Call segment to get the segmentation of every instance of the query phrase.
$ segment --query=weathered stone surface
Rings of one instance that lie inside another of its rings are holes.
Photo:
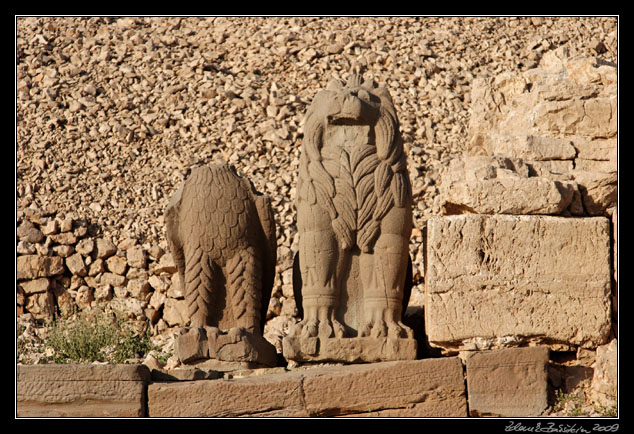
[[[558,181],[568,180],[578,183],[583,205],[583,215],[605,215],[606,209],[616,205],[617,185],[616,177],[617,125],[616,65],[589,56],[569,56],[566,46],[544,54],[540,67],[516,74],[506,72],[494,77],[481,77],[474,80],[472,92],[472,111],[469,134],[472,153],[522,158],[534,166],[541,176]],[[558,163],[550,168],[543,166],[545,162]],[[569,163],[567,169],[563,162]]]
[[[113,255],[106,259],[105,261],[107,269],[111,272],[122,276],[126,274],[127,267],[128,265],[126,260],[123,256]]]
[[[187,304],[185,300],[178,300],[171,298],[167,298],[165,301],[163,313],[163,318],[166,323],[171,326],[183,326],[187,323],[188,319],[188,308]]]
[[[462,364],[456,356],[451,358],[387,362],[359,365],[311,368],[276,374],[253,376],[228,380],[220,380],[177,383],[154,383],[148,387],[148,412],[150,417],[225,417],[248,416],[295,417],[313,416],[378,415],[426,417],[465,417],[467,412]]]
[[[331,338],[287,336],[282,341],[284,355],[287,359],[304,362],[323,361],[357,363],[402,360],[416,360],[417,348],[417,341],[413,339],[382,337]]]
[[[67,258],[71,256],[74,252],[75,250],[73,246],[71,245],[57,245],[52,247],[53,252],[57,255],[63,258]]]
[[[595,347],[606,342],[610,328],[610,242],[609,222],[607,218],[568,218],[545,216],[505,216],[464,215],[431,218],[428,223],[425,325],[430,345],[449,351],[464,349],[485,349],[531,341],[574,346]]]
[[[64,233],[55,234],[50,236],[51,240],[56,243],[63,245],[74,245],[77,241],[77,237],[71,232],[62,232]]]
[[[603,215],[607,209],[617,205],[618,194],[617,186],[618,178],[616,171],[612,173],[607,173],[595,171],[589,171],[575,170],[571,173],[578,184],[583,202],[584,208],[589,215]]]
[[[104,272],[101,276],[100,284],[107,284],[111,285],[115,287],[120,287],[124,285],[126,281],[126,277],[110,272]]]
[[[145,252],[142,247],[138,246],[134,246],[127,250],[126,254],[127,260],[128,265],[132,267],[141,268],[145,268],[147,263],[147,256]]]
[[[83,239],[77,243],[75,247],[76,251],[84,256],[88,256],[92,253],[95,248],[95,244],[94,240],[90,239]]]
[[[493,141],[488,144],[489,148],[487,150],[490,155],[511,156],[525,160],[532,161],[541,161],[575,159],[577,152],[570,140],[553,137],[528,135],[524,136],[518,135],[519,136],[500,137],[499,140]]]
[[[88,270],[81,254],[79,253],[75,253],[65,259],[66,266],[70,272],[74,275],[81,276],[85,276],[88,274]]]
[[[146,388],[151,379],[149,370],[143,365],[19,365],[17,377],[17,417],[145,417]]]
[[[548,406],[547,397],[547,369],[549,357],[548,347],[543,346],[524,348],[514,348],[492,351],[469,353],[466,358],[466,374],[469,408],[470,416],[531,417],[539,416]]]
[[[18,280],[29,279],[35,279],[41,277],[47,277],[62,274],[65,270],[63,258],[54,256],[23,255],[17,257],[16,270]]]
[[[618,394],[618,343],[617,339],[613,339],[609,344],[599,346],[596,351],[596,362],[594,366],[594,372],[592,380],[592,393],[595,399],[606,407],[616,405]]]
[[[37,319],[52,319],[55,308],[55,302],[54,297],[51,291],[46,291],[48,292],[37,293],[27,296],[25,305],[27,310]]]
[[[223,372],[212,370],[204,370],[193,367],[189,367],[185,367],[168,370],[162,369],[151,369],[151,374],[153,382],[184,381],[211,380],[221,378],[223,377]]]
[[[177,272],[177,268],[175,264],[172,256],[169,252],[160,257],[159,261],[154,263],[150,267],[150,272],[157,274],[164,273],[168,273],[172,274]]]
[[[117,249],[112,241],[102,238],[98,238],[96,244],[96,252],[97,258],[105,259],[111,256],[116,253]]]
[[[127,288],[131,296],[136,298],[140,300],[145,300],[150,293],[150,286],[147,280],[143,279],[132,279],[127,282]]]
[[[209,357],[209,346],[207,340],[206,332],[204,328],[193,328],[182,333],[174,339],[174,345],[175,353],[183,364],[191,361]]]
[[[42,241],[45,235],[29,220],[24,220],[22,224],[18,227],[16,233],[18,240],[33,243],[38,243]]]

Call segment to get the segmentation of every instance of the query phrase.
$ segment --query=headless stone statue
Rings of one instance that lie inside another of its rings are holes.
[[[316,95],[307,113],[297,189],[297,220],[299,240],[299,253],[294,279],[303,315],[302,321],[293,328],[283,342],[284,356],[288,359],[302,361],[325,360],[357,362],[416,358],[416,345],[412,330],[402,323],[402,314],[409,297],[407,281],[408,268],[411,286],[411,263],[408,246],[412,227],[412,202],[411,187],[395,109],[388,91],[353,75],[346,84],[334,81]]]
[[[232,165],[196,167],[171,200],[165,214],[168,243],[177,268],[187,304],[190,321],[188,329],[184,329],[175,342],[178,355],[183,362],[209,358],[231,361],[251,361],[274,366],[276,358],[275,348],[262,337],[267,308],[272,289],[276,259],[276,233],[272,210],[267,196],[258,194],[248,180],[239,176]]]

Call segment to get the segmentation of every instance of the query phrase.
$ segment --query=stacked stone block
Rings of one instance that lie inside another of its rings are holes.
[[[135,240],[127,239],[116,244],[99,234],[99,228],[83,220],[67,218],[43,211],[29,209],[18,214],[16,234],[17,238],[16,278],[17,282],[16,297],[17,315],[29,314],[38,320],[50,320],[57,316],[68,318],[84,310],[96,307],[113,310],[128,319],[142,321],[149,320],[157,332],[179,325],[184,325],[184,304],[182,291],[175,277],[176,268],[170,255],[157,245],[139,245]]]

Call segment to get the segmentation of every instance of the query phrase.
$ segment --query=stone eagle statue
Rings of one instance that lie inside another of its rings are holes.
[[[272,289],[276,259],[276,227],[268,196],[257,193],[249,180],[238,175],[233,166],[225,164],[195,168],[170,201],[165,214],[168,244],[179,273],[188,307],[191,327],[200,328],[210,326],[225,330],[238,327],[261,336]]]

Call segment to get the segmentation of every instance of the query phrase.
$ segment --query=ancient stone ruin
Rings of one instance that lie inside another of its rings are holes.
[[[28,17],[17,24],[16,417],[267,417],[528,418],[584,416],[618,416],[618,114],[617,19],[606,17],[303,17],[107,17]],[[59,325],[103,314],[145,331],[155,348],[115,362],[84,358],[66,365],[46,342]],[[601,421],[606,432],[618,427],[618,420]],[[597,420],[581,421],[589,432]]]
[[[412,202],[410,181],[395,109],[387,89],[378,87],[356,75],[352,75],[345,85],[336,79],[315,96],[306,116],[305,136],[297,185],[299,252],[295,293],[303,311],[303,318],[283,341],[284,356],[291,360],[371,361],[413,359],[416,354],[416,342],[413,338],[413,331],[402,323],[402,314],[409,300],[404,291],[409,257],[408,245],[412,227]]]
[[[230,361],[248,361],[274,366],[276,362],[275,348],[262,337],[262,333],[272,287],[276,260],[276,242],[275,223],[268,197],[258,194],[248,180],[239,176],[232,165],[196,167],[170,201],[165,214],[168,241],[185,294],[190,320],[189,328],[182,329],[182,334],[176,338],[175,347],[181,361],[186,362],[208,358]]]

